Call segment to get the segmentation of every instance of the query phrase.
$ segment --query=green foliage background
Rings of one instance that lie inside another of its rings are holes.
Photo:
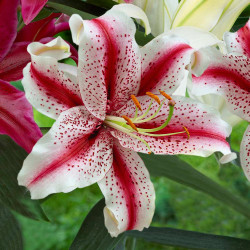
[[[152,179],[154,183],[156,191],[156,210],[152,226],[165,226],[208,233],[245,238],[250,239],[250,222],[245,217],[206,195],[162,177]],[[97,185],[93,185],[83,189],[79,189],[67,194],[57,194],[43,201],[42,205],[51,222],[40,222],[28,219],[16,214],[16,216],[20,223],[23,231],[25,248],[27,250],[36,250],[40,249],[49,250],[64,250],[68,249],[80,227],[84,218],[97,201],[103,197]],[[181,156],[181,158],[206,175],[227,188],[233,193],[241,196],[246,200],[250,201],[250,184],[246,179],[241,169],[233,164],[227,164],[219,167],[214,155],[205,159],[200,157]],[[231,143],[234,150],[238,150],[242,136],[247,125],[245,121],[234,128],[231,138]],[[148,249],[156,250],[161,249],[180,250],[183,248],[174,248],[146,242],[142,240],[137,240],[134,249]]]

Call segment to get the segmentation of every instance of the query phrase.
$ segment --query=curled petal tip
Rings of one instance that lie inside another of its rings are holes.
[[[228,154],[227,154],[221,157],[219,161],[221,164],[225,164],[230,162],[236,159],[237,159],[237,154],[233,152]]]

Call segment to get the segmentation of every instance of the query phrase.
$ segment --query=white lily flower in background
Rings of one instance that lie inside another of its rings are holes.
[[[132,0],[128,1],[124,0],[113,0],[119,3],[126,2],[139,6],[145,12],[148,17],[152,31],[152,34],[155,36],[174,28],[182,26],[191,26],[199,28],[203,30],[211,32],[221,39],[225,32],[230,30],[236,20],[243,10],[250,4],[250,0],[211,0],[207,1],[201,0],[182,0],[178,5],[178,0]]]
[[[230,30],[236,20],[243,10],[250,4],[250,0],[211,0],[207,1],[201,0],[182,0],[179,5],[176,13],[173,19],[171,27],[172,28],[183,26],[194,26],[213,33],[220,39],[222,39],[224,33]]]
[[[250,20],[246,25],[235,33],[226,33],[224,37],[227,47],[230,53],[224,55],[214,48],[210,48],[207,54],[210,58],[209,66],[200,77],[193,77],[193,92],[197,95],[213,94],[222,96],[225,100],[228,107],[233,113],[249,123],[250,123],[250,45],[249,41],[250,37]],[[240,153],[241,165],[248,180],[250,180],[250,124],[244,134],[241,144]]]
[[[170,29],[172,22],[172,18],[173,18],[178,6],[178,0],[136,0],[132,1],[114,0],[116,2],[120,3],[125,2],[129,2],[134,4],[141,8],[146,14],[149,20],[150,26],[152,30],[152,35],[156,36],[162,33],[166,32]]]

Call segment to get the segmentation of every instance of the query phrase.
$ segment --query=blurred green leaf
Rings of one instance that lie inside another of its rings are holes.
[[[153,155],[139,154],[143,160],[151,175],[154,176],[163,176],[168,178],[174,181],[182,184],[207,194],[221,202],[229,206],[244,215],[248,218],[250,218],[250,207],[245,201],[229,192],[229,191],[218,184],[211,179],[196,170],[187,163],[175,156],[163,155]]]
[[[235,32],[244,26],[247,22],[249,19],[249,15],[247,18],[247,16],[245,17],[239,17],[234,24],[230,31],[233,32]]]
[[[41,127],[51,127],[54,123],[56,121],[44,115],[38,111],[34,108],[33,109],[34,119],[38,126]]]
[[[23,242],[21,230],[17,220],[15,218],[12,214],[9,209],[2,205],[0,205],[0,249],[5,250],[19,250],[23,249]]]
[[[30,198],[26,188],[19,186],[17,182],[17,176],[22,166],[23,162],[27,155],[27,153],[10,138],[4,135],[0,135],[0,203],[5,205],[19,213],[25,216],[33,219],[42,220],[48,220],[41,207],[38,201],[34,200]]]
[[[61,12],[70,16],[73,14],[78,14],[84,19],[91,19],[96,17],[97,16],[103,15],[106,11],[106,9],[96,6],[92,4],[77,0],[70,0],[72,1],[64,0],[49,0],[47,3],[48,6],[53,8]]]
[[[33,20],[32,22],[35,22],[45,18],[52,14],[52,11],[46,8],[43,8],[39,13]]]
[[[69,250],[107,250],[112,249],[124,238],[124,234],[117,237],[111,237],[106,228],[104,224],[103,210],[105,203],[104,199],[102,199],[94,206],[85,219]]]
[[[24,89],[22,85],[21,80],[20,81],[10,82],[11,84],[12,85],[21,91],[24,91]]]
[[[171,228],[165,228],[149,227],[151,228],[145,229],[141,232],[137,231],[129,231],[125,234],[133,237],[142,238],[147,241],[158,243],[170,246],[183,247],[189,249],[217,250],[245,250],[250,249],[250,241],[248,240],[230,237],[225,236],[221,236],[190,231]]]

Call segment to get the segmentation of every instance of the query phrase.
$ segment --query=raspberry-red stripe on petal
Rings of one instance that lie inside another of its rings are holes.
[[[83,97],[84,103],[90,112],[100,119],[104,119],[107,107],[106,103],[109,99],[109,110],[116,109],[120,107],[129,99],[131,94],[134,94],[138,91],[141,74],[140,50],[134,39],[135,30],[135,26],[133,22],[129,17],[122,13],[117,11],[111,11],[98,18],[90,21],[84,21],[84,30],[79,47],[79,79],[81,91]],[[80,18],[75,16],[77,21]]]
[[[229,32],[225,33],[224,38],[225,41],[227,46],[227,50],[230,52],[235,52],[243,54],[246,56],[250,58],[250,20],[249,20],[244,27],[243,27],[236,32],[235,33],[231,33]]]
[[[32,198],[37,199],[45,197],[51,193],[64,192],[69,192],[78,187],[84,187],[92,184],[102,179],[111,166],[112,162],[112,136],[106,131],[98,128],[99,121],[88,112],[84,106],[78,106],[70,109],[62,113],[47,134],[40,139],[34,147],[31,153],[26,159],[18,177],[19,184],[25,186],[30,190]]]
[[[37,110],[46,115],[54,119],[58,117],[60,113],[72,107],[76,106],[83,105],[82,101],[79,86],[76,77],[70,73],[73,66],[68,65],[69,70],[67,72],[67,64],[64,64],[63,71],[59,69],[59,66],[56,58],[50,57],[46,55],[42,55],[38,56],[32,54],[32,62],[27,65],[24,69],[23,73],[24,77],[22,81],[25,91],[27,98],[30,102]],[[33,43],[33,47],[38,47],[33,51],[45,50],[45,54],[47,49],[51,53],[52,57],[58,50],[49,50],[49,46],[38,43],[37,44]],[[59,47],[60,46],[60,40],[56,39],[50,42],[51,44],[57,42]],[[63,46],[68,45],[64,42]]]
[[[214,94],[222,95],[225,99],[231,111],[245,120],[250,121],[250,60],[244,56],[223,55],[215,50],[211,52],[211,62],[209,66],[205,72],[199,77],[193,76],[193,86],[192,90],[193,94],[197,95]]]
[[[24,93],[20,91],[12,86],[7,82],[0,80],[0,134],[6,134],[8,135],[28,152],[30,152],[37,141],[42,135],[42,134],[39,128],[36,124],[33,118],[33,112],[32,107],[29,103],[25,97]]]
[[[243,136],[243,138],[241,143],[240,152],[240,156],[241,164],[245,174],[249,181],[250,179],[250,125],[249,125],[246,130]]]
[[[37,69],[31,64],[30,69],[30,71],[31,77],[39,88],[42,88],[45,93],[49,96],[53,96],[57,101],[58,102],[63,104],[69,108],[81,105],[83,104],[82,100],[78,95],[68,88],[68,86],[58,79],[56,75],[53,76],[49,74],[45,74]],[[58,75],[58,76],[64,72],[61,72],[57,71]],[[72,80],[68,79],[67,79],[70,85],[71,81]]]
[[[187,44],[179,38],[174,37],[170,36],[160,36],[142,48],[142,78],[138,95],[144,95],[148,91],[155,93],[159,93],[159,89],[160,89],[170,94],[179,86],[185,75],[186,67],[190,62],[193,49]]]
[[[104,210],[105,224],[111,235],[116,237],[120,233],[127,230],[140,230],[150,225],[154,211],[154,205],[155,195],[153,185],[150,180],[148,172],[144,165],[144,164],[140,157],[136,153],[131,150],[122,148],[117,141],[113,147],[113,163],[111,168],[107,173],[104,179],[98,182],[98,183],[105,197],[106,202],[106,206]]]
[[[178,96],[174,96],[175,104],[172,118],[167,127],[157,132],[157,134],[174,133],[184,131],[183,126],[187,128],[190,134],[189,140],[186,133],[170,136],[156,137],[137,134],[148,143],[152,151],[157,154],[187,154],[192,155],[207,156],[216,151],[220,151],[224,154],[230,154],[230,147],[225,138],[231,133],[231,127],[220,118],[217,112],[211,107],[188,98]],[[123,132],[113,130],[111,133],[119,140],[122,146],[132,149],[138,152],[142,152],[147,153],[149,150],[144,143],[123,133]],[[139,128],[144,128],[149,129],[161,126],[166,120],[168,116],[169,108],[166,101],[165,103],[156,117],[146,123],[135,124]],[[131,100],[125,106],[115,113],[118,117],[122,114],[132,118],[135,112],[135,106]],[[142,107],[143,112],[146,111],[150,103],[150,98],[146,96],[140,96],[138,99]],[[154,114],[159,106],[156,102],[154,102],[147,117]],[[165,97],[159,96],[160,100],[163,101]],[[139,117],[142,113],[138,113]]]

